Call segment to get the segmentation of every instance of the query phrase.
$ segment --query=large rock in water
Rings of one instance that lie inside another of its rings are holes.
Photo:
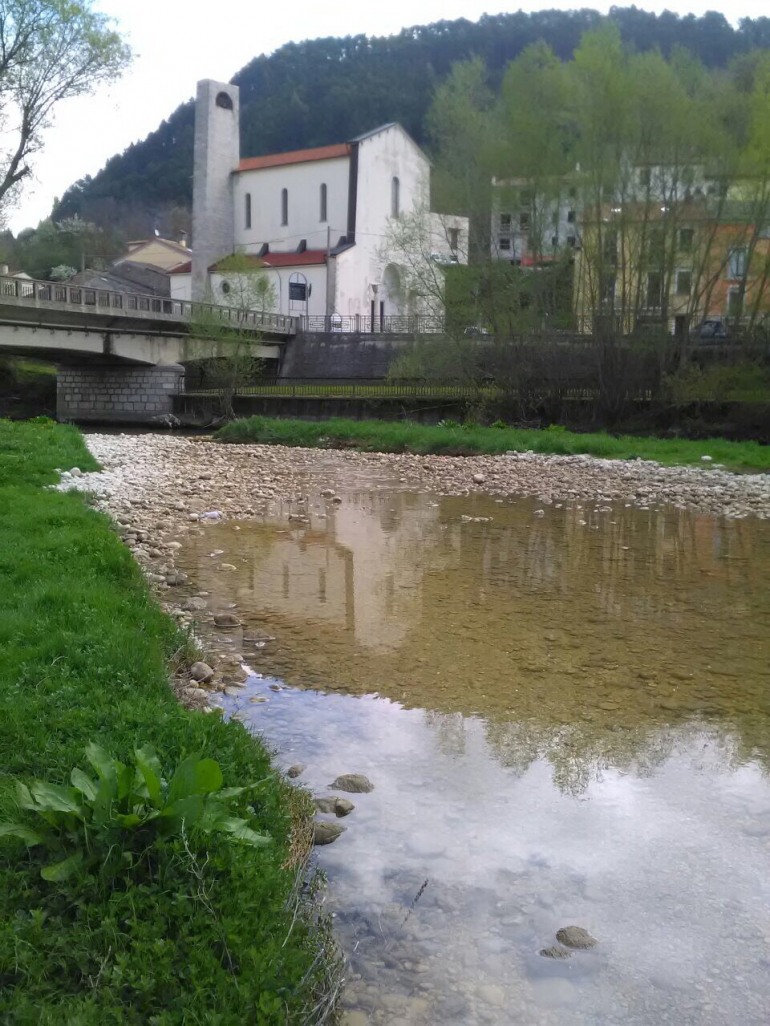
[[[327,796],[314,798],[314,803],[317,809],[323,813],[333,813],[339,817],[345,816],[354,810],[355,806],[352,802],[346,799],[335,796]]]
[[[214,670],[206,663],[202,661],[195,661],[190,668],[190,675],[192,679],[201,682],[209,682],[214,676]]]
[[[345,774],[338,777],[329,786],[335,789],[355,793],[366,793],[370,792],[374,789],[374,785],[369,781],[367,777],[361,774]]]
[[[557,931],[556,938],[559,942],[567,947],[575,949],[585,949],[593,947],[599,942],[584,929],[577,926],[568,926]]]
[[[216,627],[223,628],[234,628],[242,625],[238,617],[231,613],[224,612],[214,614],[213,620]]]
[[[346,828],[338,823],[323,821],[316,821],[314,824],[314,845],[323,845],[331,843],[337,839]]]
[[[572,952],[564,948],[557,945],[554,945],[540,950],[539,954],[544,957],[559,960],[567,959],[572,956]]]

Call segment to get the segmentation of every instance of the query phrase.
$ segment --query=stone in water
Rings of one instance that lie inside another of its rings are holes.
[[[340,776],[329,786],[335,789],[355,793],[366,793],[370,792],[374,789],[374,785],[369,781],[367,777],[361,774],[345,774]]]
[[[582,928],[577,926],[568,926],[557,931],[556,938],[560,943],[570,948],[577,949],[585,949],[593,947],[598,943],[596,939],[592,937],[589,932]]]

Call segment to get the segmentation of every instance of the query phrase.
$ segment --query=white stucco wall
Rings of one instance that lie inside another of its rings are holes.
[[[309,249],[326,249],[328,232],[332,247],[346,231],[349,169],[349,158],[343,157],[241,172],[234,176],[234,215],[236,248],[255,253],[265,241],[273,251],[293,251],[304,237]],[[320,187],[323,182],[327,187],[327,221],[320,220]],[[285,187],[288,191],[288,224],[281,225],[282,206],[281,193]],[[245,227],[246,193],[251,195],[251,230]]]
[[[191,301],[191,286],[192,276],[190,272],[185,274],[169,274],[170,294],[172,299],[183,301]]]
[[[426,157],[400,126],[395,125],[362,140],[359,144],[359,155],[356,234],[359,242],[359,236],[384,235],[391,212],[392,178],[399,177],[400,211],[407,213],[429,206],[429,183],[430,165]]]
[[[323,316],[326,312],[326,265],[310,265],[306,266],[280,268],[266,267],[260,272],[272,286],[274,302],[264,308],[269,311],[293,316],[318,315]],[[238,275],[226,274],[211,274],[212,301],[225,305],[240,307],[245,306],[261,308],[254,295],[253,290],[238,281]],[[303,275],[309,290],[307,303],[290,300],[290,284],[295,275],[301,283]],[[224,281],[230,284],[230,291],[225,293],[222,288]]]
[[[399,179],[399,205],[401,213],[408,214],[419,208],[428,208],[430,162],[400,126],[393,126],[359,141],[359,152],[356,215],[356,246],[337,257],[337,270],[333,312],[345,316],[370,314],[373,293],[372,286],[377,285],[377,315],[380,301],[384,301],[386,315],[406,313],[406,308],[389,295],[384,287],[388,262],[387,237],[392,208],[392,184],[394,176]]]

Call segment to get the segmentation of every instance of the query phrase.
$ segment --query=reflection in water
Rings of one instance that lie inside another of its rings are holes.
[[[366,772],[377,785],[370,795],[357,795],[342,838],[320,853],[351,971],[345,1000],[359,1024],[555,1024],[647,1026],[662,1024],[765,1024],[769,1017],[770,786],[767,777],[770,676],[770,523],[720,520],[689,513],[574,504],[537,509],[533,503],[409,494],[351,484],[339,509],[320,503],[280,511],[264,524],[209,527],[190,538],[185,563],[214,608],[234,600],[247,630],[216,641],[239,649],[259,672],[311,690],[269,690],[270,676],[257,677],[229,707],[277,747],[282,764],[307,762],[306,784],[321,795],[339,772]],[[601,941],[597,949],[557,963],[537,954],[569,923],[584,925]],[[247,640],[256,625],[278,641],[252,650]]]
[[[668,755],[657,729],[694,718],[717,722],[734,735],[728,756],[738,759],[770,755],[767,721],[770,697],[770,590],[764,586],[770,566],[770,526],[765,522],[725,521],[681,511],[655,512],[601,507],[550,508],[546,516],[534,516],[532,502],[498,503],[484,497],[460,498],[386,492],[353,492],[341,508],[298,525],[277,514],[273,522],[234,531],[230,525],[208,528],[190,542],[185,556],[201,588],[221,602],[235,600],[246,624],[260,622],[279,640],[252,657],[256,668],[298,685],[388,696],[407,706],[484,715],[489,739],[505,764],[525,769],[534,759],[549,758],[558,780],[574,792],[592,765],[652,766]],[[237,572],[218,570],[220,557],[238,566]],[[209,551],[224,549],[226,556],[210,558]]]

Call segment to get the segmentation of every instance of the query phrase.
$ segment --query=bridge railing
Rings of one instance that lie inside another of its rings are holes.
[[[69,284],[0,275],[0,302],[11,301],[19,306],[55,304],[78,309],[87,313],[111,313],[117,316],[141,316],[154,319],[160,318],[175,322],[219,322],[243,329],[271,331],[286,334],[296,334],[297,318],[265,311],[250,310],[137,293],[129,293]]]

